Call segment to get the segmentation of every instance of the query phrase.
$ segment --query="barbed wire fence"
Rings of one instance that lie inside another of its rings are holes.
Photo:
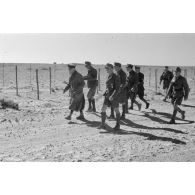
[[[65,86],[64,81],[68,82],[69,77],[67,65],[54,63],[52,64],[6,64],[2,63],[0,66],[0,89],[5,93],[27,98],[36,99],[40,99],[44,96],[52,95],[54,93],[62,90]],[[160,77],[163,71],[163,67],[152,66],[148,66],[140,65],[141,69],[145,76],[145,92],[152,92],[155,94],[163,93],[162,87],[159,86]],[[195,94],[195,67],[182,67],[182,75],[185,76],[189,84],[191,90],[191,94]],[[95,66],[98,72],[98,81],[97,94],[105,90],[105,83],[107,76],[104,66],[100,65]],[[87,75],[87,70],[81,65],[77,66],[77,70],[83,75]],[[170,67],[170,70],[175,69],[175,67]]]

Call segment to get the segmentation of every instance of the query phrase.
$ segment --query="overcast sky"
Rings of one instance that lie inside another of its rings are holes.
[[[131,34],[0,34],[0,62],[27,63],[52,63],[55,61],[58,63],[68,63],[75,62],[82,63],[87,60],[91,61],[96,64],[104,64],[108,62],[120,62],[124,64],[128,63],[144,65],[164,65],[195,66],[195,34],[135,34],[129,33]]]

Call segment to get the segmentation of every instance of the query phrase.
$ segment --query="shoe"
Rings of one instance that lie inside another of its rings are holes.
[[[124,120],[125,119],[125,115],[123,113],[120,118],[120,120]]]
[[[71,120],[71,116],[70,115],[66,117],[65,118],[65,119],[70,120]]]
[[[102,125],[98,126],[98,129],[106,129],[106,125],[104,124],[100,124]]]
[[[107,118],[110,119],[115,119],[115,116],[113,115],[111,115]]]
[[[85,119],[83,115],[79,115],[81,116],[76,117],[76,119],[80,120],[84,120]]]
[[[139,112],[141,109],[142,104],[138,104],[138,106]]]
[[[131,110],[133,110],[133,107],[131,106],[128,108]]]
[[[94,109],[90,108],[86,111],[89,112],[93,112],[93,110]]]
[[[117,131],[115,130],[120,130],[120,124],[116,124],[116,126],[112,129],[114,130]]]
[[[173,119],[171,119],[169,123],[170,124],[175,124],[175,120]]]
[[[146,109],[148,109],[150,105],[148,102],[146,105]]]
[[[182,110],[181,115],[182,120],[185,120],[185,111],[183,111]]]

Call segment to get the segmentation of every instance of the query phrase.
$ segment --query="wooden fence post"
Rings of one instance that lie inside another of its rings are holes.
[[[3,73],[2,77],[3,81],[3,88],[5,86],[5,82],[4,73],[5,64],[3,62]]]
[[[151,68],[149,68],[149,87],[151,84]]]
[[[99,92],[101,89],[100,83],[101,85],[100,77],[100,67],[98,70],[98,84]]]
[[[51,93],[51,67],[49,67],[50,80],[50,95]]]
[[[155,91],[157,94],[157,73],[158,69],[155,69]]]
[[[16,94],[18,97],[18,73],[17,64],[15,68],[16,78]]]
[[[38,73],[38,69],[36,69],[36,76],[37,90],[37,98],[39,101],[39,86]]]
[[[31,63],[30,66],[30,86],[32,81],[31,80]]]

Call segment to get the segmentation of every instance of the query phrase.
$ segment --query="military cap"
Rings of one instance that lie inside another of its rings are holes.
[[[91,62],[87,61],[85,61],[85,66],[91,66]]]
[[[68,64],[68,67],[71,68],[75,68],[77,66],[74,64]]]
[[[105,67],[105,69],[112,68],[113,70],[113,65],[109,63],[107,63]]]
[[[181,68],[179,67],[177,67],[175,71],[177,72],[181,72]]]
[[[135,69],[140,69],[140,66],[135,66]]]
[[[121,67],[121,63],[115,62],[114,65],[115,66]]]
[[[133,65],[131,64],[127,64],[127,68],[133,68]]]

